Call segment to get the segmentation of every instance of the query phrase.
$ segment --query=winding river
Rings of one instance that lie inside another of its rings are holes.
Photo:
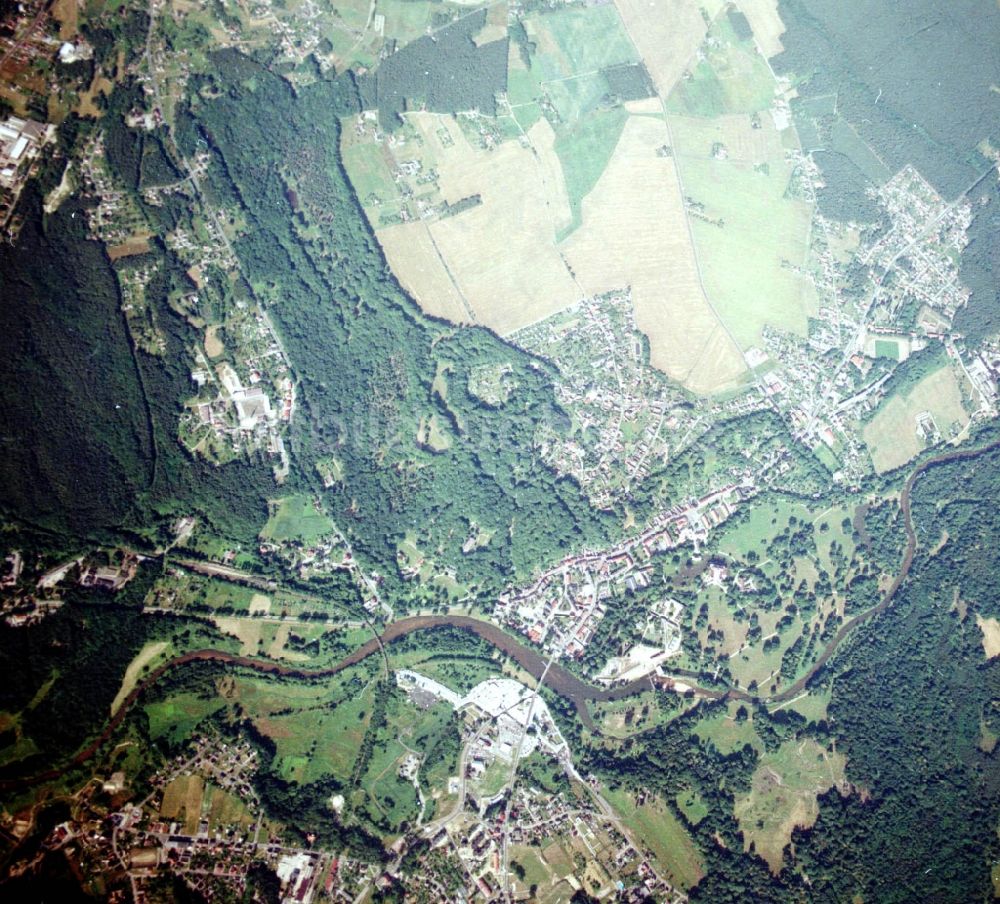
[[[335,675],[380,651],[388,644],[414,632],[449,627],[473,632],[510,657],[537,679],[544,674],[548,660],[537,651],[492,623],[468,616],[409,616],[390,624],[380,636],[372,638],[333,666],[312,670],[211,649],[189,652],[164,663],[149,673],[126,697],[98,737],[80,751],[66,764],[26,778],[0,780],[0,790],[5,791],[56,779],[69,769],[88,761],[113,734],[137,699],[166,673],[195,662],[215,662],[268,674],[305,679],[320,679]],[[725,690],[701,687],[684,680],[700,696],[711,699],[727,698],[764,703],[780,703],[790,700],[805,690],[809,682],[825,665],[852,631],[888,608],[908,575],[916,552],[917,540],[911,513],[911,494],[916,481],[929,469],[944,463],[973,458],[1000,446],[999,439],[981,448],[953,451],[926,460],[913,471],[905,482],[900,498],[906,536],[905,550],[898,574],[879,604],[846,620],[810,669],[792,684],[770,696],[753,694],[737,688]],[[585,681],[554,661],[545,675],[545,684],[573,704],[580,719],[587,728],[595,729],[588,703],[622,699],[650,689],[653,685],[648,677],[611,688],[595,686]],[[677,676],[697,679],[697,673],[675,669]]]

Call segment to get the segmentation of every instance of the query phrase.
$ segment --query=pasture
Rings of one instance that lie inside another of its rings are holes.
[[[706,292],[717,312],[743,349],[760,344],[763,326],[769,325],[805,336],[809,317],[818,308],[813,283],[791,269],[806,263],[812,216],[812,205],[786,195],[792,168],[786,160],[782,137],[765,116],[757,129],[746,115],[720,117],[710,121],[672,115],[669,120],[684,193],[694,204],[689,220]]]
[[[863,435],[877,473],[885,473],[906,464],[926,447],[926,442],[917,433],[917,417],[926,411],[930,414],[942,438],[947,440],[965,428],[969,421],[969,416],[964,407],[958,376],[950,363],[920,380],[908,393],[897,392],[881,405],[876,414],[864,428]]]
[[[743,832],[745,851],[753,844],[756,852],[767,862],[772,872],[776,874],[781,870],[784,849],[790,842],[793,829],[797,827],[808,828],[814,824],[819,812],[817,797],[844,781],[845,757],[839,752],[825,749],[812,738],[799,741],[785,741],[778,749],[762,754],[752,778],[750,790],[737,796],[734,807],[734,814]]]
[[[276,500],[269,504],[270,516],[261,533],[262,538],[278,542],[293,540],[300,540],[307,545],[333,533],[333,523],[315,507],[312,497],[304,495],[295,495]]]
[[[640,844],[646,845],[671,881],[685,888],[690,888],[700,880],[704,873],[704,864],[700,853],[686,830],[671,808],[660,797],[643,795],[644,799],[640,804],[634,793],[624,790],[603,789],[602,794],[615,809],[625,825],[634,832]]]

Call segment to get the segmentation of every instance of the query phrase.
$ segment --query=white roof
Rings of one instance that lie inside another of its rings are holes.
[[[28,144],[28,139],[22,135],[17,140],[9,152],[9,157],[14,160],[18,160],[22,155]]]

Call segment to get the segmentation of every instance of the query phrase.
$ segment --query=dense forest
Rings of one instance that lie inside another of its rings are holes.
[[[213,99],[193,102],[181,131],[193,148],[199,137],[213,148],[221,165],[210,169],[212,184],[237,196],[250,228],[234,243],[255,293],[269,302],[301,386],[303,415],[294,424],[290,444],[299,466],[295,480],[309,482],[317,459],[334,453],[345,465],[344,486],[325,493],[334,517],[355,537],[357,551],[393,580],[396,544],[410,529],[465,581],[496,585],[582,543],[605,537],[612,521],[591,511],[577,485],[538,466],[532,439],[542,421],[569,427],[568,417],[556,406],[548,371],[486,331],[445,327],[424,317],[393,279],[342,171],[337,154],[340,114],[357,108],[358,99],[348,78],[319,82],[294,94],[285,82],[238,53],[216,54]],[[487,408],[466,392],[472,368],[499,361],[511,363],[519,389],[501,414]],[[442,455],[428,452],[416,444],[416,423],[423,412],[436,413],[453,443]],[[494,534],[492,541],[471,555],[455,555],[456,540],[465,537],[471,521]],[[431,389],[438,368],[446,369],[451,390],[446,399]],[[302,223],[321,225],[316,238],[303,238]],[[293,185],[300,209],[293,210],[285,190]],[[279,149],[271,137],[280,133],[287,137]]]
[[[496,112],[496,94],[506,90],[507,76],[508,41],[506,37],[479,45],[473,40],[486,23],[487,10],[483,9],[465,16],[431,35],[419,38],[383,60],[373,73],[360,80],[359,88],[365,109],[377,109],[380,125],[389,131],[401,123],[399,114],[405,110],[425,108],[431,112],[446,113],[475,110],[492,117]]]

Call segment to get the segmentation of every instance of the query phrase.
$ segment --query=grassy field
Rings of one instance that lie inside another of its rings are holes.
[[[893,175],[890,170],[859,135],[850,124],[838,117],[834,122],[830,130],[830,150],[843,154],[850,159],[860,171],[877,185],[883,185]]]
[[[691,77],[678,82],[667,101],[668,109],[673,112],[697,116],[712,117],[730,113],[751,113],[767,110],[772,104],[775,91],[775,81],[765,61],[756,51],[752,42],[742,42],[737,38],[727,17],[719,16],[709,31],[710,44],[704,49],[704,55],[691,70]]]
[[[612,65],[636,61],[638,56],[615,8],[611,4],[602,6],[565,7],[529,16],[526,26],[535,33],[540,58],[549,61],[546,74],[548,78],[566,77],[604,68]]]
[[[813,284],[789,268],[803,265],[808,249],[812,206],[785,195],[792,172],[781,139],[768,118],[762,118],[761,128],[753,129],[748,116],[725,116],[708,121],[672,115],[669,119],[675,142],[675,155],[686,195],[698,206],[689,218],[706,291],[716,310],[743,348],[760,343],[763,326],[770,325],[805,335],[808,316],[817,309]]]
[[[696,791],[690,790],[685,792],[679,792],[676,796],[675,802],[686,820],[693,826],[697,826],[709,813],[709,807]]]
[[[346,696],[320,708],[304,708],[286,715],[276,715],[257,718],[257,728],[273,739],[277,746],[280,772],[283,777],[300,782],[313,781],[327,775],[333,775],[343,780],[349,779],[371,715],[371,687],[362,692]]]
[[[637,807],[635,797],[630,791],[605,789],[602,794],[615,809],[625,825],[634,832],[639,843],[648,847],[666,874],[675,883],[685,888],[690,888],[700,880],[704,873],[704,864],[700,853],[683,825],[665,803],[657,797],[651,797]]]
[[[273,503],[270,517],[261,533],[262,538],[279,542],[289,540],[300,540],[308,545],[331,533],[333,529],[332,522],[324,515],[317,511],[310,496],[297,495],[284,498]]]
[[[750,791],[736,798],[734,814],[743,832],[746,850],[753,843],[756,851],[768,864],[775,874],[781,869],[784,847],[790,842],[793,829],[798,826],[810,827],[818,816],[817,797],[844,780],[845,757],[838,752],[826,750],[811,738],[800,741],[786,741],[776,750],[763,753],[754,772]]]
[[[110,712],[113,714],[136,685],[144,672],[153,662],[169,658],[173,651],[169,649],[170,645],[167,641],[151,641],[146,643],[127,668],[123,680],[122,685],[110,707]]]
[[[831,696],[831,691],[827,689],[804,694],[783,705],[774,707],[773,712],[782,709],[787,709],[804,717],[809,722],[817,722],[827,717],[827,710]]]
[[[195,693],[186,692],[173,695],[166,700],[149,703],[144,707],[149,723],[149,733],[152,741],[165,736],[170,742],[178,742],[189,736],[199,721],[225,706],[224,701],[217,697],[205,700]]]
[[[179,777],[171,781],[164,789],[160,812],[161,819],[182,822],[186,833],[192,835],[197,832],[200,819],[204,792],[204,782],[200,775],[189,775]]]
[[[926,444],[917,434],[917,417],[923,412],[930,412],[943,439],[948,439],[964,429],[970,419],[964,408],[961,389],[954,369],[949,363],[920,380],[907,394],[897,393],[882,404],[874,417],[864,428],[863,435],[877,473],[884,473],[907,463],[922,451]]]
[[[555,149],[561,164],[572,217],[571,225],[560,234],[560,241],[581,223],[581,201],[594,188],[612,156],[625,124],[626,114],[620,107],[609,110],[597,111],[559,131],[555,143]]]
[[[717,548],[722,552],[743,559],[753,550],[762,559],[767,558],[767,547],[771,538],[782,532],[790,523],[790,519],[794,517],[799,520],[813,520],[810,511],[805,505],[772,496],[749,509],[749,517],[745,521],[741,519],[725,527],[719,538]]]
[[[748,745],[759,751],[763,749],[763,745],[754,728],[752,716],[739,722],[735,716],[741,705],[734,701],[727,704],[726,708],[698,722],[693,732],[702,742],[711,742],[721,754],[727,755]]]

